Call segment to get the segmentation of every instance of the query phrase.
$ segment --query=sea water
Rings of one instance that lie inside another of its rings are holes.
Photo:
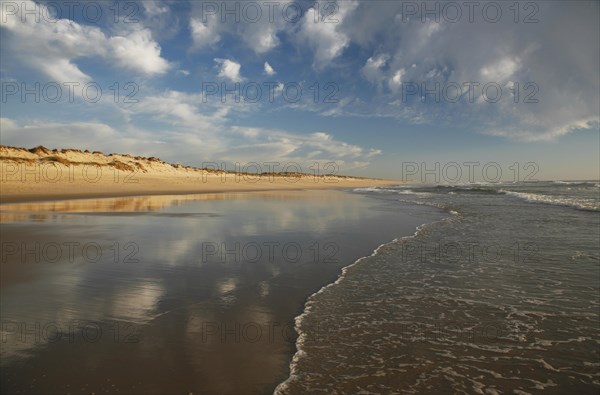
[[[279,394],[322,394],[498,393],[600,393],[600,387],[600,244],[600,190],[598,182],[542,182],[429,186],[425,185],[408,185],[386,188],[360,188],[353,192],[396,203],[399,207],[407,205],[428,205],[445,209],[447,218],[422,225],[412,237],[405,237],[381,246],[371,255],[346,268],[339,280],[309,297],[303,314],[296,318],[296,329],[300,335],[289,378],[275,389]]]

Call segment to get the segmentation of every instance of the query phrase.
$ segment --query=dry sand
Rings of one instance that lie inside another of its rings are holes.
[[[185,194],[242,191],[349,188],[398,184],[398,181],[344,176],[319,176],[303,173],[281,173],[257,174],[226,172],[167,163],[155,157],[149,158],[124,154],[108,154],[70,149],[52,150],[42,147],[30,149],[0,146],[0,174],[1,180],[0,203],[80,198],[175,194]]]

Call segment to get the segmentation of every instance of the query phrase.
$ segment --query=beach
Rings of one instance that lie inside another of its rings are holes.
[[[2,392],[11,393],[233,394],[378,393],[422,393],[450,387],[451,392],[506,392],[533,393],[549,391],[595,393],[599,387],[597,361],[597,275],[598,181],[447,185],[401,184],[391,181],[353,177],[294,174],[251,174],[182,167],[147,158],[78,152],[2,148],[0,297],[2,339],[0,351]],[[93,183],[82,169],[101,169],[99,180]],[[51,182],[50,170],[57,172],[68,176]],[[135,175],[137,183],[114,182]]]
[[[497,395],[600,394],[600,0],[483,2],[356,0],[262,2],[242,1],[0,1],[0,395],[172,395],[389,395],[454,394]]]
[[[130,196],[272,190],[335,189],[397,184],[399,181],[342,176],[324,170],[324,166],[313,171],[297,163],[287,162],[278,166],[279,170],[286,168],[288,172],[256,172],[256,170],[274,169],[275,165],[248,164],[228,167],[220,163],[206,163],[205,169],[175,164],[170,164],[153,157],[135,157],[128,154],[107,154],[70,149],[52,150],[42,147],[30,149],[0,146],[0,178],[2,182],[1,203],[65,199]],[[297,173],[297,169],[305,169],[306,173]]]

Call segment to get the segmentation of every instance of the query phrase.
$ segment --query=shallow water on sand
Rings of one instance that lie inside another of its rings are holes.
[[[332,191],[292,191],[93,199],[0,206],[2,250],[1,271],[1,388],[6,393],[236,393],[272,393],[275,386],[289,375],[288,365],[295,350],[294,317],[301,313],[307,297],[338,277],[341,268],[372,252],[379,244],[413,233],[418,225],[442,218],[442,212],[428,207],[387,202],[358,195]]]
[[[538,182],[506,185],[416,186],[356,190],[385,201],[442,207],[449,213],[448,218],[423,226],[415,236],[386,244],[373,256],[364,259],[346,270],[343,278],[310,298],[304,313],[296,322],[301,335],[291,377],[278,387],[278,394],[410,394],[433,393],[598,394],[600,390],[600,190],[597,182],[577,183],[548,183]]]

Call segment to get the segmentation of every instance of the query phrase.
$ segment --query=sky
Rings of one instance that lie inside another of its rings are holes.
[[[26,147],[73,148],[158,157],[171,163],[248,170],[302,171],[430,181],[466,180],[472,175],[475,181],[541,179],[600,179],[600,1],[447,2],[375,1],[121,1],[41,2],[1,0],[0,13],[1,144]]]

